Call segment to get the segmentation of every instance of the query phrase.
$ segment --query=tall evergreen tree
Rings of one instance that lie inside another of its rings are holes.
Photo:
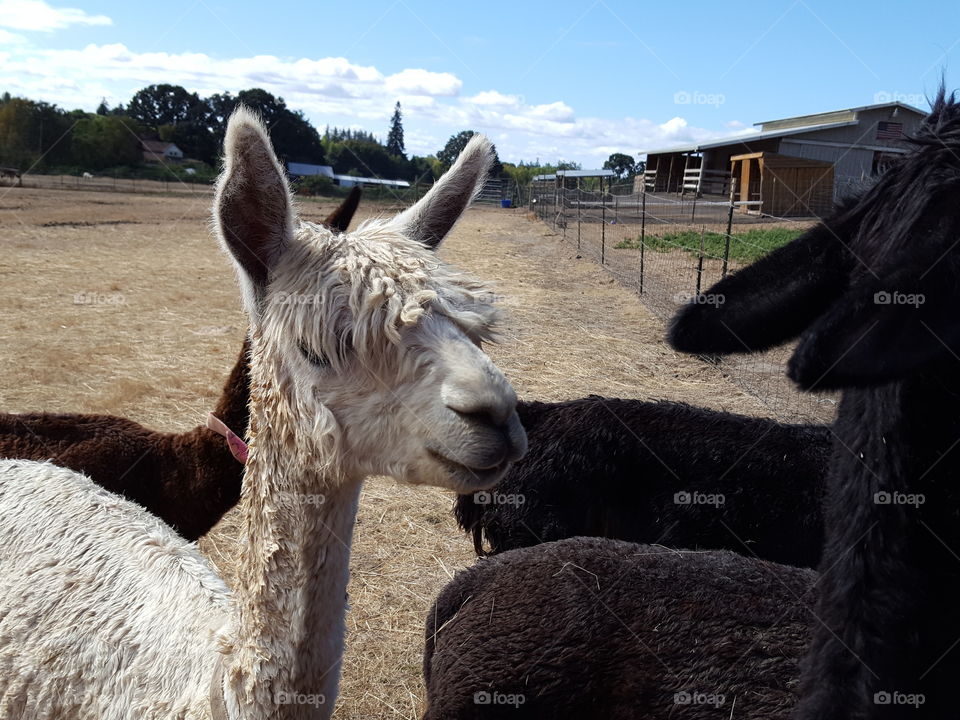
[[[405,156],[404,132],[402,125],[402,115],[400,101],[395,104],[395,109],[391,120],[391,124],[386,145],[388,153],[399,156]]]

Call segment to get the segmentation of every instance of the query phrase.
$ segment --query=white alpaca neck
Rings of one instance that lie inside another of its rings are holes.
[[[338,688],[344,637],[350,548],[361,482],[337,477],[336,468],[324,463],[325,453],[296,431],[296,420],[286,405],[286,394],[276,391],[276,382],[255,382],[251,406],[251,443],[241,502],[245,516],[247,545],[243,547],[235,597],[238,613],[231,657],[226,661],[228,707],[232,699],[250,718],[325,718],[331,716]]]

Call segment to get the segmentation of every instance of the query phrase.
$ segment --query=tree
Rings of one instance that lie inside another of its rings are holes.
[[[261,88],[253,88],[239,92],[234,104],[242,104],[260,114],[269,130],[275,150],[281,160],[325,164],[325,154],[319,133],[305,117],[301,111],[293,111],[288,108],[282,97],[276,97]]]
[[[174,125],[191,120],[201,102],[196,93],[190,93],[184,88],[178,85],[162,84],[155,84],[142,89],[135,94],[127,107],[127,114],[136,121],[155,130],[164,125]]]
[[[391,120],[391,124],[387,139],[386,150],[392,155],[401,156],[405,156],[404,132],[402,125],[402,115],[400,102],[398,101],[395,106],[394,112]]]
[[[618,178],[623,179],[628,178],[634,175],[636,171],[636,162],[632,156],[621,153],[612,153],[609,157],[603,164],[603,168],[612,170]]]
[[[443,148],[435,155],[446,171],[451,166],[466,146],[469,141],[476,133],[472,130],[464,130],[451,137]],[[490,177],[499,177],[503,171],[503,167],[497,154],[495,146],[492,146],[494,153],[494,161],[491,167]]]
[[[45,167],[68,164],[71,158],[71,146],[70,129],[78,116],[66,113],[54,105],[42,102],[36,102],[22,98],[6,96],[0,106],[0,165],[12,166],[24,170],[34,166]],[[85,114],[78,111],[80,118]]]
[[[137,165],[141,160],[140,144],[130,119],[116,116],[94,114],[78,121],[74,127],[72,135],[72,151],[75,164],[89,170],[101,170],[109,167]]]
[[[109,107],[104,97],[96,109],[96,114],[100,116],[105,116],[110,114]]]
[[[127,107],[127,113],[130,117],[156,133],[161,139],[177,144],[187,156],[211,163],[215,161],[219,144],[218,139],[211,131],[210,106],[197,95],[177,85],[160,84],[146,87],[136,93]]]

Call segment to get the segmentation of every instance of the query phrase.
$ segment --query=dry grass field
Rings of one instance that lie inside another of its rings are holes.
[[[0,308],[0,409],[11,413],[34,410],[104,412],[127,416],[155,428],[180,431],[202,422],[239,350],[245,327],[232,270],[208,231],[209,196],[132,195],[122,193],[0,188]],[[523,398],[557,400],[595,393],[625,397],[674,399],[751,414],[763,414],[763,406],[700,361],[673,353],[662,341],[663,326],[635,297],[590,260],[575,258],[575,252],[541,224],[516,211],[471,209],[443,247],[443,256],[477,275],[495,282],[509,315],[500,344],[488,350]],[[472,562],[472,545],[458,533],[450,514],[452,495],[437,489],[401,487],[387,479],[371,479],[362,496],[353,555],[348,645],[336,718],[416,718],[423,702],[420,666],[423,620],[433,597],[456,570]],[[230,515],[200,545],[228,577],[239,551]],[[305,201],[302,207],[304,217],[318,221],[333,207],[334,201]],[[361,217],[378,209],[361,206]]]

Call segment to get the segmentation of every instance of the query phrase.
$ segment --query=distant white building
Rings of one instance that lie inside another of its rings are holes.
[[[410,187],[410,183],[405,180],[392,180],[377,178],[361,177],[337,174],[334,178],[340,187],[367,186],[383,186],[401,188],[406,188]]]
[[[184,157],[184,153],[178,146],[173,143],[156,140],[141,140],[141,146],[144,162],[151,164],[155,164],[165,162],[178,162],[182,161]]]
[[[327,177],[333,180],[335,177],[332,166],[293,162],[288,162],[287,165],[288,174],[294,179],[301,177],[320,176]]]

